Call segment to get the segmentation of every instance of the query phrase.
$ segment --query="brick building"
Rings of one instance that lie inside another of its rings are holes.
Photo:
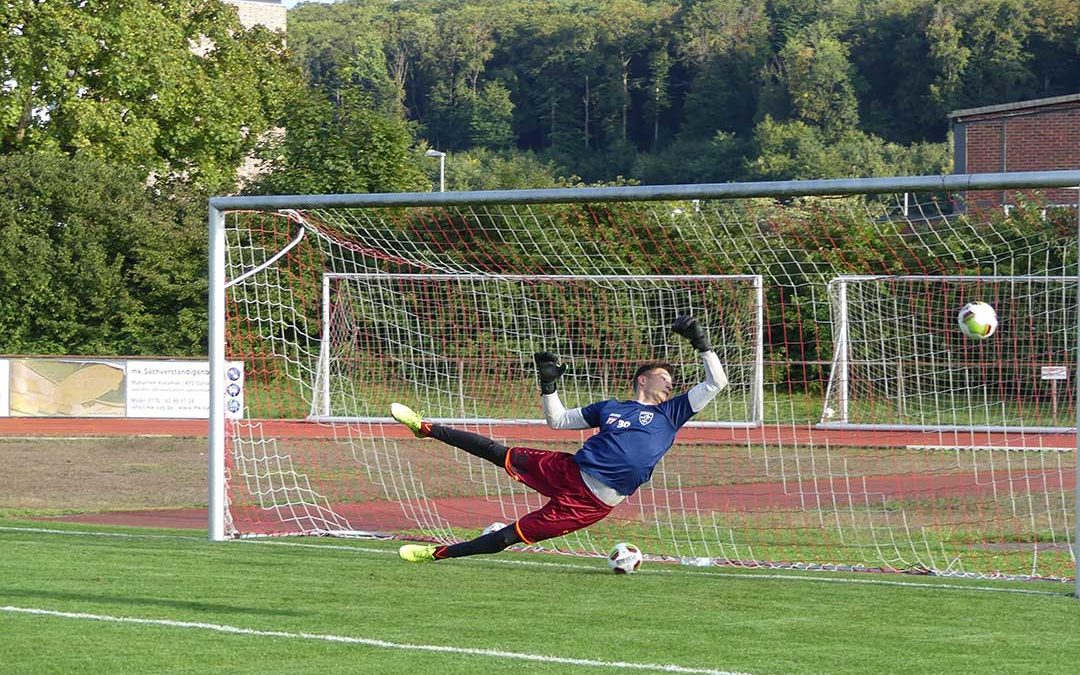
[[[281,0],[225,0],[229,3],[237,7],[240,20],[244,28],[250,28],[256,25],[261,25],[271,30],[285,32],[287,9],[281,4]]]
[[[954,173],[994,173],[999,172],[1080,169],[1080,93],[1064,96],[1023,101],[954,111],[949,116],[954,138]],[[1046,190],[1045,199],[1052,204],[1077,204],[1077,190]],[[1008,204],[1013,202],[1013,195],[996,192],[979,198],[980,203]]]

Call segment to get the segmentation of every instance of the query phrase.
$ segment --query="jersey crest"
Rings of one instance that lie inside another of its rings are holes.
[[[650,411],[640,411],[639,414],[639,422],[644,426],[650,424],[654,417],[654,412]]]

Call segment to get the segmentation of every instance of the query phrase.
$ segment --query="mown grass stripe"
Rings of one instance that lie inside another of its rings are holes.
[[[809,571],[804,574],[769,572],[750,570],[741,573],[699,569],[669,569],[652,566],[645,574],[683,574],[746,580],[774,580],[840,584],[901,587],[906,588],[1054,596],[1071,596],[1071,586],[1061,583],[1059,591],[951,583],[903,581],[877,578],[859,578],[823,576],[824,571]],[[178,535],[159,535],[1,526],[0,531],[85,536],[96,536],[135,539],[171,539],[206,542],[207,538]],[[386,555],[395,555],[397,551],[359,546],[327,544],[309,544],[271,539],[251,539],[223,543],[306,548]],[[494,557],[480,557],[460,560],[445,564],[481,564],[512,565],[574,569],[594,569],[595,565],[581,565],[572,563],[514,559]],[[1032,584],[1043,582],[1027,581]]]
[[[431,652],[474,656],[498,659],[519,660],[552,664],[611,669],[652,671],[706,675],[746,675],[730,671],[687,667],[671,664],[641,663],[574,658],[487,649],[482,649],[441,645],[398,643],[378,639],[348,636],[254,629],[219,624],[173,620],[115,616],[11,606],[2,606],[0,611],[11,613],[82,620],[210,631],[234,635],[309,640],[360,645],[384,649]]]

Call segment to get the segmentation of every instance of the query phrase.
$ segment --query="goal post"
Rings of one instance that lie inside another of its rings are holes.
[[[551,350],[569,366],[559,391],[568,408],[628,395],[629,374],[642,362],[661,358],[677,365],[677,387],[693,386],[703,374],[700,358],[669,329],[675,316],[690,312],[704,322],[732,382],[679,436],[648,482],[596,526],[527,549],[602,556],[616,541],[634,541],[651,561],[809,569],[904,571],[966,577],[1076,580],[1077,549],[1077,378],[1080,353],[1080,206],[1046,203],[1041,190],[1080,185],[1080,171],[1043,172],[725,184],[401,194],[216,197],[210,200],[210,309],[209,538],[302,535],[384,536],[447,543],[468,539],[493,522],[513,522],[544,501],[483,460],[413,435],[387,417],[389,401],[408,403],[432,418],[516,445],[574,452],[591,431],[554,431],[542,424],[532,353]],[[994,304],[1001,320],[997,334],[979,343],[961,336],[955,314],[971,299]],[[227,416],[228,362],[244,363],[242,409]]]

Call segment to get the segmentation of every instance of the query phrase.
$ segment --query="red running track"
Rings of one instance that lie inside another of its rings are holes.
[[[1013,494],[1075,489],[1075,472],[1029,470],[1018,476],[999,474],[930,476],[873,476],[850,483],[839,479],[801,483],[797,481],[691,488],[671,496],[673,502],[708,511],[830,507],[930,494],[937,496],[981,494],[995,490]],[[742,445],[876,447],[941,446],[1050,449],[1075,452],[1076,433],[1005,433],[825,430],[804,426],[765,426],[751,429],[683,428],[678,442]],[[0,418],[0,436],[18,437],[157,436],[208,437],[208,423],[204,420],[65,418]],[[206,528],[206,510],[186,509],[99,513],[65,517],[73,521],[153,527]],[[395,502],[370,502],[340,507],[340,515],[371,530],[388,531],[413,528],[415,524],[404,516],[402,506]],[[469,498],[437,499],[438,512],[461,527],[481,527],[493,521],[509,519],[490,500]],[[334,438],[333,427],[299,420],[286,421],[268,420],[260,422],[265,437],[292,438]],[[495,426],[494,432],[500,438],[538,442],[582,440],[583,432],[559,432],[540,425]],[[641,511],[640,492],[618,508],[613,516],[632,518]],[[412,438],[408,430],[396,425],[386,425],[378,430],[383,437]],[[656,488],[649,492],[651,500],[663,504],[669,495]]]
[[[1075,449],[1077,444],[1075,431],[1048,433],[1021,433],[886,431],[820,429],[805,425],[769,425],[747,429],[685,427],[679,434],[678,441],[717,444],[812,445],[840,447],[894,447],[923,446]],[[163,436],[208,437],[208,424],[206,420],[78,418],[10,418],[0,418],[0,436],[75,437],[98,436]],[[299,420],[265,420],[249,422],[261,424],[264,436],[283,438],[335,438],[334,428],[328,425]],[[542,425],[499,425],[491,432],[500,438],[539,441],[571,441],[585,438],[582,431],[555,431]],[[386,424],[379,429],[379,436],[390,438],[411,438],[410,432],[399,425]]]

